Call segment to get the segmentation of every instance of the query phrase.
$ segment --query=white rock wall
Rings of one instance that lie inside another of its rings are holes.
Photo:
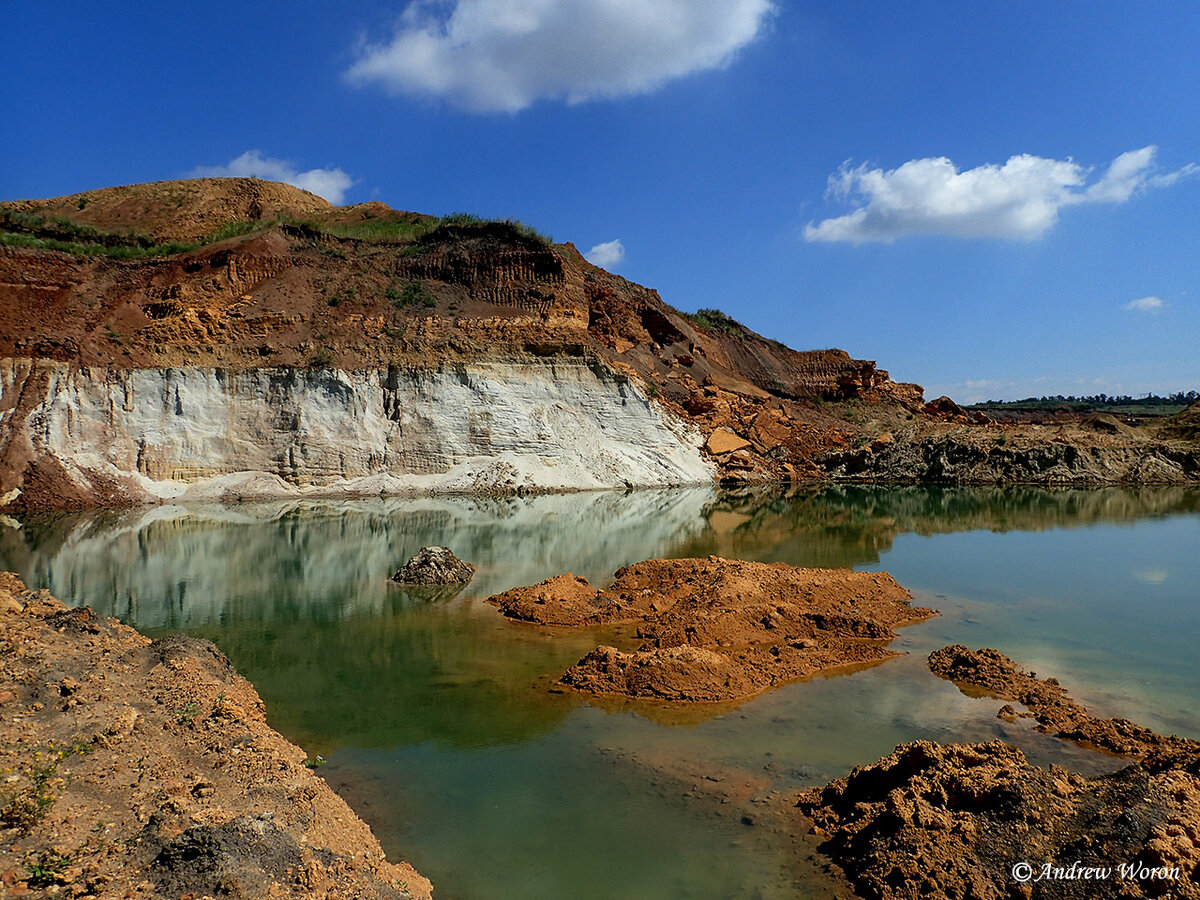
[[[210,368],[74,369],[60,362],[0,361],[0,441],[26,441],[34,457],[54,457],[79,483],[118,479],[147,499],[191,499],[343,493],[369,494],[435,491],[482,491],[494,488],[577,489],[711,482],[712,470],[699,452],[699,436],[620,375],[578,359],[529,360],[415,370],[253,369],[231,371]]]

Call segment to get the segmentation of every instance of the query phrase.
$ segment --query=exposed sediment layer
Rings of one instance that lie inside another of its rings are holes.
[[[489,599],[510,619],[550,626],[590,626],[639,622],[640,647],[629,653],[605,645],[596,648],[562,676],[561,683],[585,692],[654,700],[716,702],[747,698],[768,688],[836,667],[877,662],[896,655],[885,646],[896,635],[892,628],[932,616],[935,611],[911,606],[911,597],[889,574],[799,568],[780,563],[771,564],[710,557],[706,559],[652,559],[619,570],[611,587],[598,591],[584,579],[562,574],[532,586],[513,589]]]
[[[274,368],[227,370],[218,368],[94,369],[50,361],[0,360],[1,473],[0,495],[11,502],[26,494],[30,505],[52,506],[330,494],[371,494],[425,491],[554,490],[709,483],[713,468],[701,457],[699,432],[645,396],[633,381],[596,363],[564,357],[542,360],[531,358],[424,369],[385,368],[351,372],[328,368]]]
[[[838,449],[821,458],[820,465],[828,476],[841,480],[946,484],[990,484],[997,483],[1055,485],[1136,484],[1194,484],[1200,482],[1200,452],[1195,445],[1175,440],[1162,440],[1151,434],[1134,433],[1116,438],[1076,432],[1064,435],[1031,426],[1034,430],[1021,432],[1014,428],[993,430],[959,427],[950,432],[939,430],[926,434],[890,435],[887,441],[855,449]]]
[[[28,591],[12,574],[0,573],[0,765],[7,774],[0,788],[0,895],[19,896],[28,890],[69,897],[155,898],[184,896],[374,898],[389,900],[430,896],[430,883],[405,863],[389,863],[371,831],[325,783],[304,765],[305,753],[266,725],[261,698],[211,643],[177,635],[154,641],[87,608],[70,610],[43,591]]]

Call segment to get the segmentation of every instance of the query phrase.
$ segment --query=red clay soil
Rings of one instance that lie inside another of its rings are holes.
[[[389,863],[371,831],[325,783],[304,765],[305,754],[266,725],[261,698],[210,642],[175,636],[153,641],[88,609],[69,609],[43,591],[28,591],[14,575],[0,573],[0,794],[0,897],[199,898],[203,896],[291,898],[387,898],[430,897],[430,884],[406,863]]]
[[[780,563],[771,564],[709,557],[705,559],[652,559],[618,570],[610,588],[599,590],[569,574],[488,598],[509,619],[547,626],[576,627],[638,623],[637,635],[643,642],[631,653],[607,646],[598,647],[560,677],[561,684],[589,693],[668,701],[717,702],[747,698],[772,687],[838,667],[878,662],[896,655],[885,646],[896,636],[893,629],[934,615],[936,611],[912,606],[911,597],[889,574],[799,568]]]

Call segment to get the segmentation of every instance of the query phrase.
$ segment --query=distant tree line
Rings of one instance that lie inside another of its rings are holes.
[[[1021,400],[1007,401],[989,399],[983,403],[975,404],[975,408],[1036,408],[1040,409],[1067,406],[1082,410],[1133,407],[1157,408],[1162,407],[1184,407],[1200,398],[1200,393],[1194,390],[1176,392],[1165,396],[1148,393],[1143,396],[1097,394],[1077,397],[1073,395],[1049,395],[1038,397],[1029,397]]]

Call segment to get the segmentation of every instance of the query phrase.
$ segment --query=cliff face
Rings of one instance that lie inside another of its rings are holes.
[[[556,489],[697,483],[718,477],[773,478],[812,475],[811,455],[846,444],[846,434],[809,414],[810,399],[870,397],[910,405],[920,402],[920,388],[892,384],[881,370],[838,351],[796,352],[738,325],[682,315],[650,291],[588,264],[570,244],[556,245],[521,225],[460,217],[438,220],[373,203],[338,209],[292,187],[242,179],[201,179],[103,190],[54,200],[0,203],[0,505],[35,507],[208,497],[426,490]]]
[[[174,497],[585,488],[846,477],[894,480],[1198,480],[1193,429],[1170,433],[1162,465],[1137,465],[1140,437],[1092,466],[1038,462],[1050,435],[1031,437],[1040,450],[1025,458],[987,450],[985,463],[942,464],[942,426],[991,427],[946,400],[924,405],[920,386],[891,382],[887,372],[836,349],[798,352],[756,334],[717,310],[682,314],[649,290],[589,264],[571,244],[555,244],[522,225],[454,216],[439,220],[373,203],[337,208],[294,188],[247,179],[202,179],[107,189],[53,200],[0,203],[0,508],[127,503]],[[1066,441],[1087,454],[1111,438],[1084,434]]]
[[[712,466],[701,457],[698,431],[647,398],[629,378],[575,358],[527,359],[408,369],[395,366],[354,371],[325,368],[270,367],[234,370],[212,367],[118,369],[81,367],[55,362],[0,363],[0,403],[6,410],[6,439],[0,450],[7,481],[0,481],[3,491],[21,490],[27,507],[185,499],[224,499],[316,493],[382,493],[586,488],[696,483],[712,480]]]

